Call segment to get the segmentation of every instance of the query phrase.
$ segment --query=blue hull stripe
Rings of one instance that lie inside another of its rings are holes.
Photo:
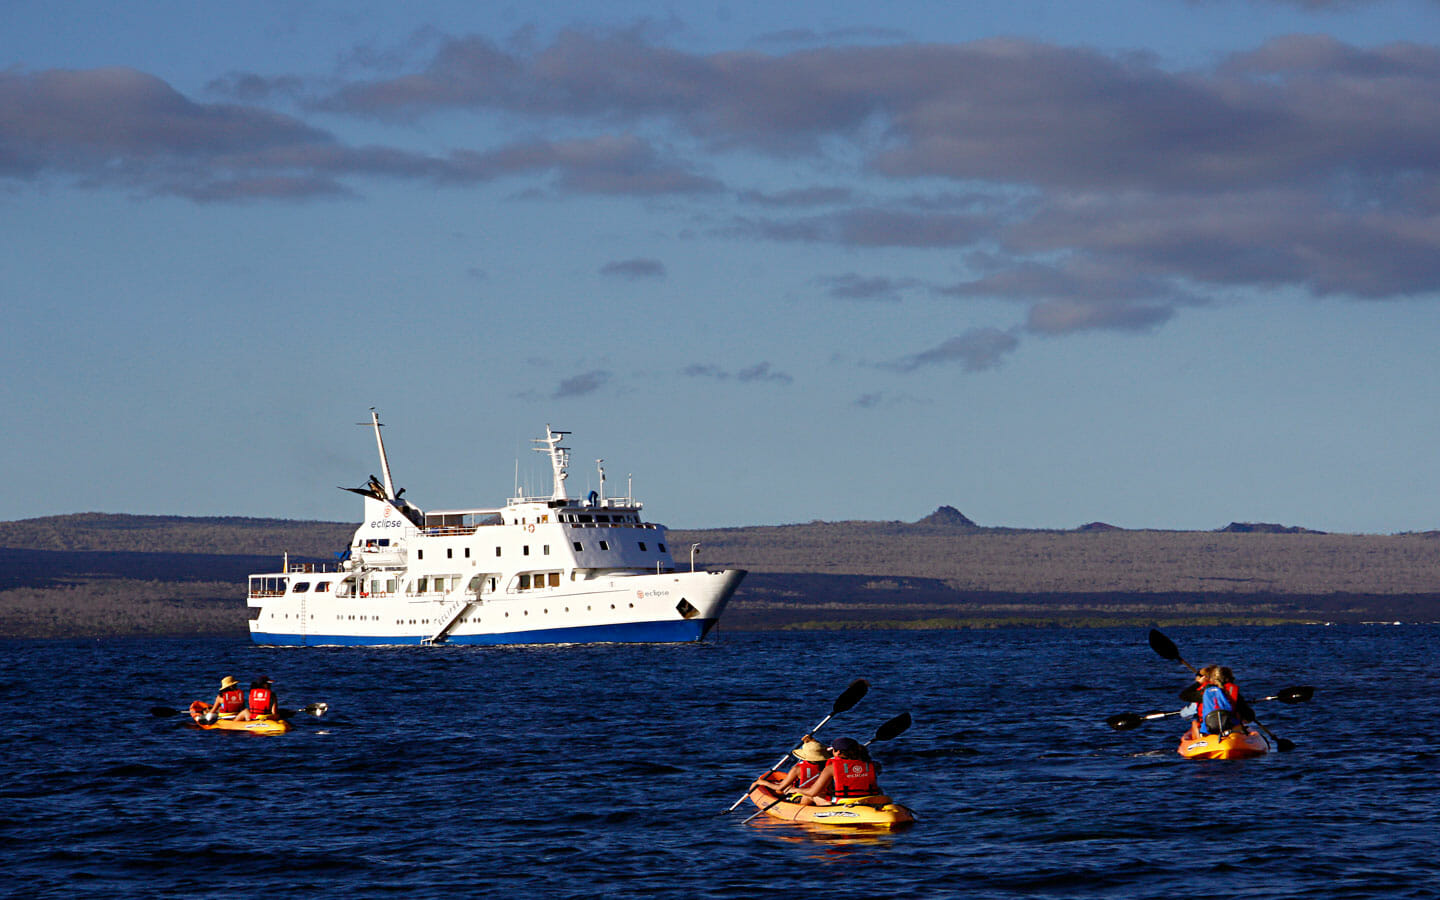
[[[692,619],[674,621],[630,623],[547,629],[489,634],[450,634],[443,643],[459,645],[497,645],[587,643],[649,643],[692,642],[702,640],[716,623],[716,619]],[[254,632],[251,639],[257,644],[275,646],[327,646],[331,645],[362,646],[417,645],[425,639],[418,636],[307,635],[261,632]]]

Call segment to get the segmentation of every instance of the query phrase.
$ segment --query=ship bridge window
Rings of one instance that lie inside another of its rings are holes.
[[[665,544],[662,542],[657,544],[659,552],[663,553],[667,552]]]
[[[316,584],[315,589],[316,593],[323,592],[328,592],[330,588],[331,582],[327,581],[321,581]]]
[[[646,553],[647,547],[645,542],[639,542],[638,545],[640,551]]]
[[[599,542],[600,550],[604,551],[609,549],[609,545],[608,541],[602,540]]]
[[[611,521],[610,516],[606,515],[596,515],[596,522],[608,523]]]
[[[579,552],[583,551],[583,547],[582,543],[577,541],[578,542],[573,542],[574,551]]]
[[[592,518],[589,514],[583,514],[579,516],[580,523],[591,523]]]
[[[298,593],[307,592],[311,586],[309,582],[298,582],[293,585],[293,592]]]

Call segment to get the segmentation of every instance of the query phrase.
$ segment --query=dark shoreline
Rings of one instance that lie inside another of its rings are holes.
[[[1028,531],[914,523],[818,523],[669,533],[678,564],[688,543],[701,543],[700,566],[749,570],[721,622],[722,629],[740,631],[1335,623],[1440,622],[1440,541],[1435,533],[1396,535],[1328,535],[1305,531],[1132,532],[1120,530]],[[277,570],[284,552],[295,562],[331,563],[354,527],[340,523],[83,514],[0,524],[0,637],[86,639],[133,635],[246,636],[245,578],[252,572]]]

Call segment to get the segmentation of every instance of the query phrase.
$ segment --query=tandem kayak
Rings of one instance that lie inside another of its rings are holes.
[[[771,817],[787,821],[803,822],[828,826],[891,828],[907,825],[916,821],[909,809],[892,801],[888,796],[880,795],[840,800],[829,806],[803,805],[785,800],[776,803],[777,795],[771,786],[759,785],[751,789],[748,797],[757,807]],[[773,785],[784,778],[783,773],[773,772],[764,777]]]
[[[1177,751],[1183,757],[1195,759],[1236,759],[1258,756],[1269,752],[1270,746],[1266,739],[1258,732],[1243,732],[1235,731],[1224,736],[1214,735],[1204,735],[1197,739],[1191,739],[1187,736],[1182,738]]]
[[[239,720],[232,718],[221,718],[209,722],[203,718],[210,708],[210,704],[203,701],[196,701],[190,705],[189,712],[196,725],[205,730],[219,730],[243,732],[268,735],[287,733],[291,727],[289,722],[283,719],[264,716],[255,719]]]

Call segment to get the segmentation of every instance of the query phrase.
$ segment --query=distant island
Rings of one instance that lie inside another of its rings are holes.
[[[953,506],[944,505],[915,522],[842,521],[669,532],[678,565],[689,565],[684,548],[699,542],[701,565],[743,567],[750,572],[722,620],[722,630],[901,628],[1398,621],[1440,621],[1440,532],[1345,536],[1278,524],[1232,522],[1213,531],[1128,530],[1094,521],[1066,531],[980,526]],[[285,552],[295,561],[331,562],[352,536],[353,523],[222,517],[140,516],[90,513],[0,522],[0,637],[97,638],[131,635],[246,635],[246,575],[277,568]]]

